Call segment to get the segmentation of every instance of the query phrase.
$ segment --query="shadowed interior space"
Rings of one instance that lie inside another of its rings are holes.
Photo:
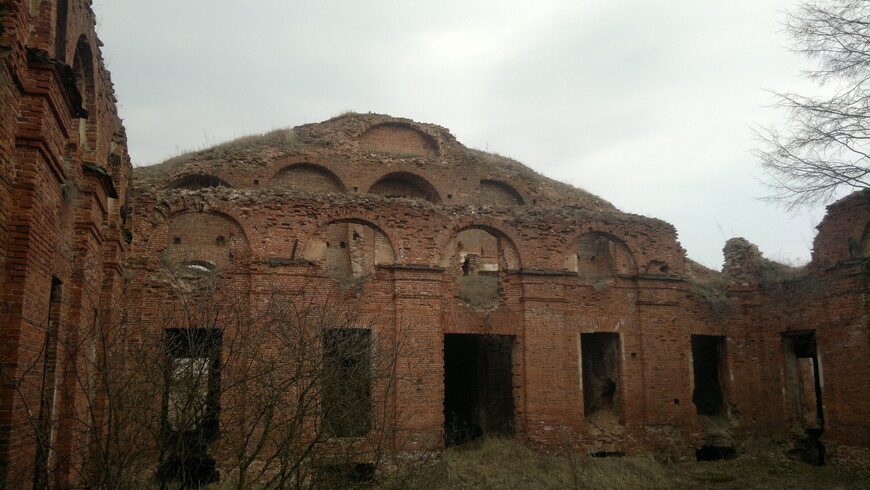
[[[468,442],[483,435],[513,434],[514,403],[512,385],[512,360],[514,336],[497,335],[447,334],[444,338],[445,386],[444,411],[445,423],[445,444],[449,446]]]
[[[694,386],[693,399],[698,415],[720,416],[725,414],[725,402],[720,375],[721,367],[721,358],[724,347],[724,337],[720,336],[700,335],[692,335],[691,340],[693,363]]]
[[[620,356],[619,333],[582,333],[581,338],[581,346],[582,368],[584,403],[584,413],[587,417],[599,412],[603,412],[617,419],[621,419],[621,402],[619,398],[620,362]]]

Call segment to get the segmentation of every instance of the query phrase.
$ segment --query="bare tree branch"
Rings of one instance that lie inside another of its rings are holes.
[[[754,151],[768,177],[767,184],[772,193],[767,199],[792,210],[802,206],[828,202],[843,188],[860,189],[870,187],[870,157],[867,146],[870,135],[870,110],[868,84],[870,77],[870,3],[863,0],[806,1],[790,14],[784,28],[792,38],[794,51],[818,62],[818,68],[804,73],[821,85],[834,84],[833,96],[822,98],[784,92],[773,92],[778,100],[777,104],[789,117],[787,128],[760,128],[756,133],[761,141],[761,147]]]

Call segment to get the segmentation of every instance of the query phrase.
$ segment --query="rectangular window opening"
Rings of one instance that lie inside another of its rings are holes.
[[[219,400],[219,390],[221,331],[217,329],[167,329],[167,374],[166,423],[171,431],[178,432],[203,431],[207,433],[216,432]]]
[[[217,481],[218,477],[215,460],[209,456],[208,443],[217,438],[219,425],[220,380],[222,332],[218,329],[189,329],[166,329],[166,367],[164,407],[164,436],[163,440],[165,455],[158,470],[158,477],[164,481],[180,481],[184,485],[194,484],[198,485]]]
[[[323,333],[323,358],[324,382],[321,395],[322,411],[322,424],[327,434],[336,437],[353,437],[365,435],[371,429],[372,421],[372,335],[370,329],[356,328],[327,329]]]

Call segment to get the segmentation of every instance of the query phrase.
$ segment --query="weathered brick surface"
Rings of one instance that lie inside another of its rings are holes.
[[[89,1],[61,2],[5,2],[0,17],[0,267],[0,353],[3,371],[0,393],[0,477],[10,488],[33,484],[37,449],[35,428],[41,418],[52,421],[52,479],[59,484],[71,484],[72,466],[81,467],[82,447],[74,447],[69,433],[62,428],[84,404],[83,394],[74,381],[83,368],[73,347],[85,341],[86,326],[93,324],[95,312],[108,306],[120,277],[119,263],[127,245],[123,238],[119,196],[124,196],[130,171],[122,125],[115,111],[113,92],[108,73],[102,65]],[[53,280],[59,282],[56,312],[50,313],[49,303]],[[51,317],[57,340],[57,353],[45,350],[52,336],[47,331]],[[85,122],[81,108],[89,111]],[[57,12],[65,4],[67,13]]]
[[[52,477],[64,486],[88,467],[89,453],[71,428],[86,434],[89,420],[80,414],[89,401],[105,403],[87,394],[89,361],[107,347],[158,345],[165,328],[204,327],[183,299],[241,305],[237,318],[253,318],[279,295],[351,305],[371,324],[376,345],[404,344],[395,365],[396,383],[374,420],[375,427],[394,422],[391,446],[403,451],[439,450],[444,444],[445,334],[511,335],[511,393],[496,393],[495,399],[513,398],[513,426],[518,437],[533,444],[576,448],[587,452],[667,451],[684,456],[705,445],[735,445],[755,435],[806,437],[808,415],[793,400],[815,400],[795,378],[795,359],[811,356],[789,343],[797,335],[813,339],[823,411],[822,440],[834,457],[870,447],[870,358],[867,319],[868,192],[858,193],[832,205],[816,239],[812,263],[802,272],[774,266],[745,240],[728,241],[724,273],[709,271],[687,260],[671,224],[621,212],[600,198],[543,177],[516,162],[465,148],[444,128],[379,114],[355,114],[236,141],[136,171],[132,185],[124,131],[116,114],[109,75],[102,65],[89,2],[7,2],[0,42],[0,344],[4,374],[0,401],[0,467],[9,486],[33,484],[38,452],[33,422],[45,417],[46,379],[58,380],[49,419],[54,421]],[[712,419],[696,414],[691,335],[722,336],[718,366],[724,413]],[[585,407],[582,334],[619,340],[607,346],[608,368],[588,372],[605,400],[597,411]],[[122,338],[95,338],[92,325],[121,316]],[[163,402],[159,393],[142,404],[157,428]],[[253,323],[211,325],[237,335],[256,335]],[[222,394],[224,407],[244,405],[245,393],[237,389]],[[57,326],[57,356],[45,361],[52,339],[49,320]],[[57,308],[51,306],[53,281],[61,284]],[[219,278],[209,294],[199,286],[212,276]],[[219,444],[213,449],[219,458],[232,457]],[[234,429],[225,419],[225,438]],[[263,353],[276,348],[264,341]]]
[[[334,228],[330,223],[352,222],[381,234],[391,252],[363,286],[359,298],[366,309],[395,311],[378,322],[384,332],[409,328],[418,347],[407,365],[419,383],[413,394],[397,394],[397,405],[410,416],[403,427],[410,440],[439,443],[440,439],[418,434],[438,434],[443,423],[443,335],[449,333],[514,335],[514,427],[523,439],[546,445],[582,445],[590,451],[623,452],[662,448],[687,454],[704,445],[733,445],[750,436],[799,433],[783,394],[787,389],[781,333],[791,330],[815,330],[825,378],[823,390],[827,428],[823,440],[836,444],[867,446],[867,418],[860,409],[869,392],[861,377],[866,375],[866,325],[862,310],[861,258],[841,254],[827,260],[840,266],[851,280],[824,279],[818,259],[795,281],[775,275],[754,246],[744,241],[728,242],[725,273],[710,273],[722,284],[712,293],[702,293],[695,284],[703,272],[689,267],[672,227],[660,221],[623,213],[597,198],[562,188],[507,161],[466,150],[442,128],[379,115],[348,115],[322,123],[294,129],[293,144],[275,144],[274,134],[193,154],[140,172],[136,183],[138,237],[155,237],[141,249],[143,263],[160,255],[161,230],[176,216],[196,208],[203,224],[219,214],[240,228],[250,243],[253,284],[290,286],[293,276],[331,278],[351,272],[354,253],[348,228]],[[597,332],[619,333],[618,415],[585,414],[580,366],[580,334]],[[719,371],[727,408],[717,424],[697,416],[693,399],[691,335],[724,336]],[[865,202],[857,198],[833,206],[817,242],[816,256],[833,253],[850,240],[858,251],[868,219]],[[500,297],[496,304],[477,308],[462,302],[463,254],[475,253],[475,271],[482,262],[497,268]],[[210,176],[230,185],[181,190],[172,182],[184,175]],[[256,265],[301,257],[311,262],[275,270]],[[858,377],[830,354],[844,348]],[[797,299],[782,292],[794,287],[806,289]],[[831,377],[857,380],[843,389]],[[830,325],[832,307],[841,313],[837,326]],[[297,161],[299,184],[289,180]],[[431,152],[419,141],[435,142],[437,149]],[[471,228],[486,234],[459,236]],[[835,337],[842,345],[826,354]],[[378,186],[385,176],[391,179],[389,186]],[[777,315],[786,315],[794,324],[784,323]],[[824,287],[807,286],[822,280]]]

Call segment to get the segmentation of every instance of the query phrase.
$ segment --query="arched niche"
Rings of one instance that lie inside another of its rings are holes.
[[[344,193],[345,189],[339,178],[335,174],[323,167],[308,163],[299,163],[284,167],[270,179],[267,186],[275,188],[289,188],[303,191],[319,193]]]
[[[180,189],[196,190],[205,188],[220,187],[231,187],[227,182],[217,177],[206,174],[191,174],[177,178],[171,183],[170,187]]]
[[[86,37],[82,34],[77,43],[72,65],[75,84],[81,98],[80,105],[84,112],[76,115],[79,121],[77,129],[79,145],[84,148],[90,148],[96,140],[96,125],[88,122],[88,117],[96,112],[95,88],[94,79],[94,57],[89,43]]]
[[[320,228],[309,241],[304,254],[305,259],[316,263],[323,267],[330,276],[343,282],[351,282],[366,278],[373,274],[377,265],[392,265],[395,260],[395,253],[389,239],[384,232],[368,222],[352,220],[345,220],[330,223]]]
[[[360,139],[360,147],[362,151],[387,153],[401,155],[435,157],[438,153],[438,145],[433,137],[409,125],[401,123],[382,123],[371,127],[363,133]]]
[[[237,261],[250,253],[248,241],[242,228],[232,219],[220,214],[204,212],[185,212],[172,216],[169,220],[162,255],[164,262],[183,276],[191,275],[196,276],[208,273],[217,275],[226,270],[230,270],[238,266]]]
[[[521,195],[512,187],[504,182],[493,180],[481,180],[479,188],[476,196],[477,204],[485,204],[509,206],[523,205],[524,201]]]
[[[441,199],[438,193],[430,183],[417,175],[405,172],[394,172],[384,176],[371,186],[368,192],[370,194],[380,195],[389,198],[398,198],[423,199],[435,203],[440,203]]]
[[[459,285],[460,299],[466,304],[477,307],[485,307],[497,304],[501,298],[500,287],[501,273],[509,269],[519,269],[519,254],[511,241],[503,234],[497,230],[485,227],[469,227],[460,230],[447,245],[444,251],[441,266],[451,271]]]
[[[634,259],[628,247],[619,239],[609,234],[601,232],[590,232],[579,237],[576,241],[572,251],[567,260],[567,268],[576,272],[581,279],[590,282],[599,282],[606,281],[620,275],[626,275],[633,276],[637,274],[637,267]]]

